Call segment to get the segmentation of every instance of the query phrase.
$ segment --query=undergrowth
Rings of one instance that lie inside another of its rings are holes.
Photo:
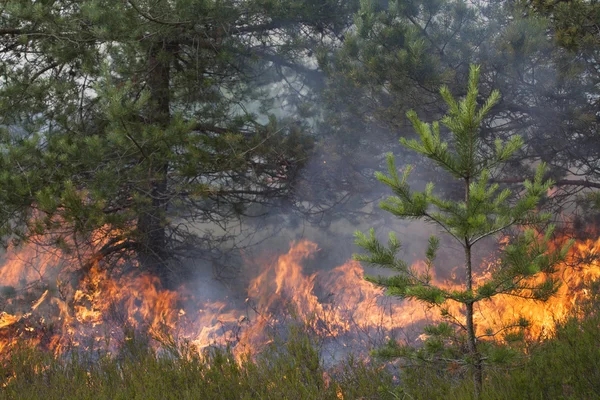
[[[117,355],[75,353],[57,358],[34,349],[20,349],[0,366],[0,399],[95,399],[295,399],[473,399],[473,388],[469,374],[458,374],[453,369],[426,363],[405,365],[398,377],[394,377],[395,370],[376,360],[367,362],[351,357],[333,367],[326,368],[323,364],[319,346],[303,329],[291,329],[290,334],[273,342],[258,357],[237,359],[230,350],[213,348],[199,352],[185,344],[168,350],[156,351],[147,346],[143,340],[129,340]],[[584,318],[572,318],[557,325],[555,337],[532,347],[518,362],[500,367],[488,366],[481,399],[600,399],[600,318],[591,307]]]
[[[350,357],[343,363],[334,368],[325,369],[321,361],[318,344],[300,329],[291,329],[290,334],[276,340],[257,357],[243,357],[239,361],[229,349],[210,348],[200,352],[186,344],[163,351],[156,351],[146,345],[144,340],[129,340],[117,356],[74,354],[57,358],[32,349],[19,349],[0,369],[1,399],[41,399],[45,400],[80,399],[145,399],[333,399],[395,399],[392,375],[375,366]]]

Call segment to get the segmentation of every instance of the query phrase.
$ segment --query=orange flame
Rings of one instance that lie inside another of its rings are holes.
[[[202,349],[211,345],[233,345],[237,354],[258,352],[270,339],[269,332],[289,319],[299,320],[320,336],[348,342],[370,341],[374,334],[385,340],[412,326],[440,319],[437,313],[415,302],[393,300],[385,297],[381,289],[364,280],[364,270],[357,262],[351,261],[332,269],[306,275],[302,264],[319,250],[317,245],[306,240],[291,244],[290,250],[262,269],[259,275],[249,282],[246,304],[242,307],[227,299],[211,302],[201,299],[185,299],[185,308],[183,295],[189,288],[173,291],[162,288],[159,279],[133,268],[120,276],[114,276],[96,262],[70,291],[64,275],[54,270],[64,263],[59,252],[41,254],[33,244],[19,251],[10,250],[0,271],[1,284],[15,291],[2,300],[4,311],[0,315],[0,356],[19,343],[41,347],[59,353],[71,348],[91,349],[104,347],[112,352],[128,336],[127,329],[150,334],[157,344],[185,339]],[[600,244],[599,240],[578,243],[570,252],[570,261],[563,264],[557,274],[565,282],[555,296],[545,303],[498,295],[494,300],[479,303],[476,319],[479,334],[494,330],[520,316],[528,318],[530,322],[529,333],[533,338],[551,334],[555,322],[569,315],[587,294],[583,285],[591,280],[600,278],[600,267],[597,257]],[[460,316],[461,310],[458,304],[454,304],[451,311]],[[457,287],[451,282],[436,282],[447,287]],[[576,267],[572,265],[576,259],[585,260]],[[478,280],[486,279],[483,273]]]

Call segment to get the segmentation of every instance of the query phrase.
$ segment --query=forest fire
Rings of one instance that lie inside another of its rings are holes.
[[[237,354],[258,352],[271,339],[270,334],[292,319],[305,324],[316,334],[325,339],[337,340],[344,346],[362,346],[395,337],[409,328],[440,319],[439,314],[416,303],[392,300],[384,296],[382,290],[363,279],[364,270],[357,262],[351,261],[332,269],[305,274],[301,265],[318,251],[317,244],[307,241],[292,243],[288,252],[280,256],[249,283],[246,302],[243,306],[227,299],[212,302],[192,296],[193,288],[183,287],[176,291],[164,289],[157,278],[135,270],[117,277],[95,263],[72,291],[66,290],[64,271],[49,273],[62,264],[59,252],[40,254],[30,245],[19,251],[11,250],[0,272],[3,288],[0,321],[0,354],[7,355],[14,346],[35,346],[58,354],[73,350],[117,350],[118,346],[135,334],[147,334],[156,346],[175,343],[184,339],[200,348],[230,345]],[[533,338],[550,334],[555,322],[569,314],[586,295],[583,283],[600,277],[600,264],[596,257],[600,247],[600,240],[579,243],[571,249],[569,260],[584,260],[576,265],[566,261],[557,273],[564,282],[557,294],[545,303],[505,296],[481,304],[476,315],[479,334],[483,336],[523,316],[529,320],[528,334]]]

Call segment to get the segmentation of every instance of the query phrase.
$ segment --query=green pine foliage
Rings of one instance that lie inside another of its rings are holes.
[[[500,190],[499,184],[489,182],[490,174],[522,146],[522,140],[517,135],[506,142],[496,140],[493,155],[483,151],[479,135],[480,124],[500,98],[500,94],[495,91],[479,106],[478,99],[479,66],[471,66],[467,96],[457,101],[445,87],[440,92],[449,109],[448,114],[433,124],[422,122],[413,111],[407,114],[419,139],[400,139],[403,145],[425,157],[463,184],[465,200],[458,201],[437,196],[433,184],[429,183],[423,192],[412,191],[408,182],[411,167],[405,168],[402,175],[398,174],[393,155],[388,154],[388,174],[376,173],[377,179],[391,188],[394,195],[382,202],[381,208],[400,218],[424,220],[437,226],[464,249],[464,282],[461,290],[452,290],[433,284],[431,271],[435,266],[435,257],[439,242],[434,236],[430,239],[426,255],[426,269],[421,273],[397,258],[401,247],[399,239],[391,232],[386,246],[378,240],[373,229],[367,234],[356,232],[356,244],[368,252],[354,256],[356,260],[393,271],[391,275],[366,278],[384,287],[389,295],[416,300],[440,308],[444,317],[466,335],[465,343],[468,349],[465,360],[473,366],[476,392],[481,391],[482,375],[482,346],[473,319],[473,305],[503,293],[542,301],[548,299],[556,290],[559,284],[552,275],[558,262],[564,259],[571,243],[555,250],[548,247],[553,230],[551,226],[542,234],[537,229],[549,218],[548,214],[538,212],[537,205],[553,183],[544,179],[545,163],[540,163],[532,180],[524,181],[522,192],[514,193],[507,189]],[[521,228],[522,232],[513,237],[502,253],[500,265],[488,280],[478,285],[474,284],[474,267],[472,263],[472,247],[485,238],[505,232],[510,228]],[[438,346],[444,344],[440,338],[450,336],[447,325],[441,325],[437,328],[430,328],[428,345]],[[464,305],[465,315],[452,315],[445,305],[451,301]],[[442,134],[440,124],[448,130],[448,139]],[[529,278],[541,276],[547,277],[537,283]],[[514,326],[523,326],[522,321],[516,321]]]
[[[556,192],[545,203],[553,203],[556,216],[568,209],[574,196],[582,194],[580,204],[584,212],[576,215],[579,233],[585,233],[585,226],[593,215],[593,209],[585,209],[587,194],[600,188],[596,165],[599,157],[597,105],[599,40],[596,30],[600,14],[598,3],[588,1],[516,1],[494,0],[473,4],[460,0],[429,0],[397,1],[362,1],[360,10],[355,16],[356,29],[348,33],[339,49],[320,58],[330,82],[326,93],[329,129],[335,135],[354,138],[340,146],[340,157],[365,174],[378,167],[378,154],[389,151],[403,155],[405,163],[418,165],[419,160],[389,140],[390,136],[400,135],[412,138],[404,113],[410,109],[437,120],[447,105],[436,91],[444,84],[456,95],[465,95],[470,63],[481,64],[480,92],[487,97],[495,90],[501,90],[502,99],[482,122],[480,136],[486,152],[493,155],[495,138],[504,142],[519,134],[525,144],[495,178],[501,181],[521,184],[531,165],[541,160],[547,164],[547,175],[555,181]],[[372,187],[356,194],[374,201],[378,192]],[[419,164],[419,173],[429,172]],[[441,175],[431,177],[437,184]],[[371,157],[361,156],[367,149]]]
[[[353,2],[321,1],[197,1],[97,0],[14,2],[3,3],[0,18],[0,54],[2,58],[0,90],[0,205],[0,237],[4,242],[28,240],[35,235],[50,233],[55,243],[88,243],[92,233],[101,227],[111,233],[112,242],[100,250],[103,255],[132,255],[161,275],[170,259],[204,251],[205,256],[219,243],[234,239],[228,229],[197,232],[199,223],[227,226],[232,219],[263,213],[262,206],[278,204],[282,198],[291,199],[291,189],[314,144],[306,122],[272,115],[278,101],[293,100],[284,89],[277,93],[270,88],[292,77],[298,82],[322,80],[318,71],[306,65],[308,51],[319,37],[333,35],[348,25]]]

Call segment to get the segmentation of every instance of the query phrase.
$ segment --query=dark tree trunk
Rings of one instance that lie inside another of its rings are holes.
[[[483,381],[483,367],[480,353],[477,348],[475,329],[473,319],[474,314],[473,303],[467,303],[466,308],[467,336],[469,352],[472,358],[473,368],[472,376],[474,385],[475,398],[479,399],[481,394]]]
[[[475,399],[479,399],[481,394],[483,381],[483,367],[481,357],[477,347],[477,343],[476,332],[474,322],[474,305],[472,301],[466,302],[466,317],[467,339],[469,352],[472,358],[473,366],[472,376],[474,384]],[[472,293],[473,289],[472,255],[471,248],[472,244],[469,238],[465,237],[464,247],[466,263],[466,287],[467,291]],[[465,202],[468,210],[470,202],[470,178],[465,178]]]
[[[137,223],[138,239],[140,243],[138,254],[142,268],[153,273],[162,279],[166,278],[168,255],[165,225],[165,215],[168,197],[167,190],[167,179],[168,163],[157,149],[151,148],[144,154],[148,168],[146,187],[147,204],[142,207]],[[163,42],[152,43],[149,52],[147,67],[147,84],[151,95],[147,118],[150,124],[164,128],[168,127],[170,120],[170,95],[169,91],[170,75],[170,65],[169,56],[172,49],[169,45]]]

